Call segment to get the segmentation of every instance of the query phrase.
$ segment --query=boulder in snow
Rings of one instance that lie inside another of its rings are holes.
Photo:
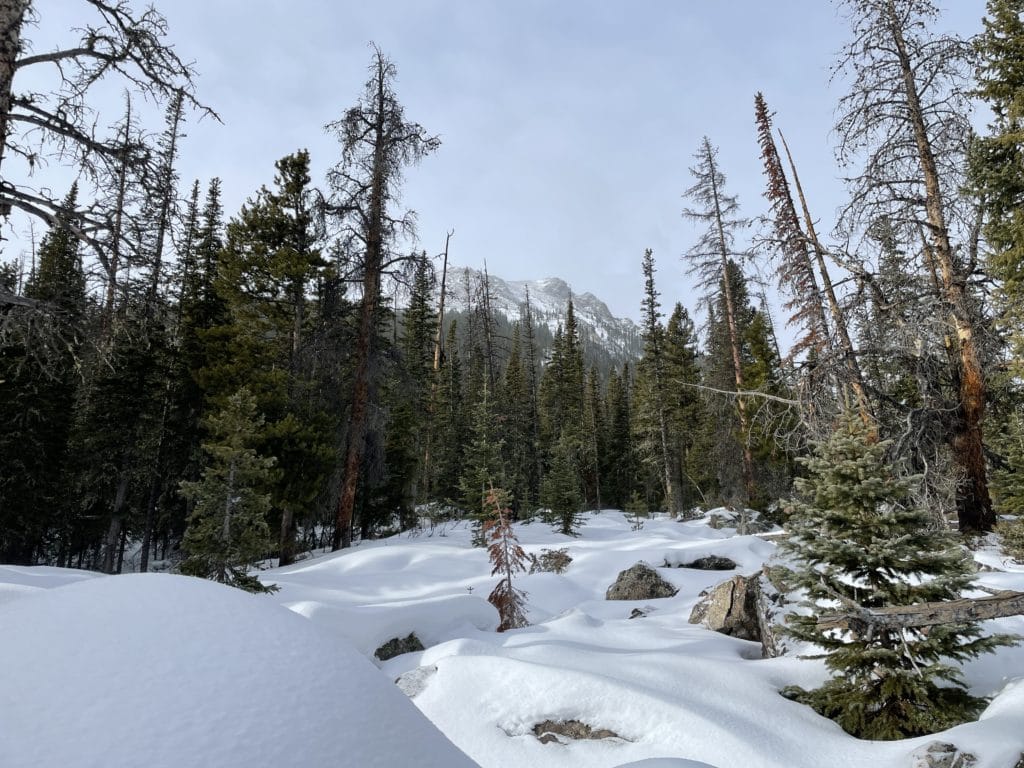
[[[702,624],[708,628],[724,634],[742,639],[761,642],[760,629],[757,617],[758,595],[758,577],[736,576],[701,593],[701,599],[694,608],[689,619],[690,623]]]
[[[385,661],[402,654],[423,651],[425,647],[415,633],[411,633],[404,638],[396,637],[391,639],[377,648],[374,654],[377,659]]]
[[[661,576],[648,563],[640,562],[630,568],[619,573],[617,579],[608,589],[606,593],[606,600],[647,600],[674,596],[678,590]]]
[[[977,764],[977,757],[970,753],[960,751],[954,744],[944,742],[934,741],[919,748],[912,753],[912,759],[911,768],[971,768]]]
[[[534,734],[541,743],[545,744],[553,742],[563,744],[576,740],[588,740],[621,739],[619,735],[609,729],[599,728],[594,728],[578,720],[548,720],[535,724],[532,729]]]

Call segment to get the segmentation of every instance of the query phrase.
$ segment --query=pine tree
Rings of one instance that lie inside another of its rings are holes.
[[[671,453],[678,465],[680,506],[684,511],[707,501],[707,492],[713,484],[713,475],[708,476],[706,463],[701,463],[700,435],[706,431],[707,409],[699,389],[702,379],[698,359],[698,341],[694,324],[685,308],[677,302],[665,326],[664,339],[664,363],[665,377],[671,397],[667,417],[668,431],[672,441]]]
[[[736,250],[735,239],[737,233],[750,224],[746,219],[739,217],[739,204],[736,197],[725,192],[725,177],[719,167],[717,150],[705,136],[696,155],[697,164],[691,170],[695,182],[684,195],[695,203],[695,207],[684,209],[684,217],[706,227],[696,244],[687,251],[686,258],[690,264],[690,273],[698,276],[705,303],[717,305],[717,316],[722,323],[731,365],[732,380],[729,389],[741,393],[747,388],[744,380],[741,320],[743,305],[732,289],[736,281],[730,273],[736,271],[742,279],[742,270],[736,258],[746,255]],[[753,456],[744,441],[741,457],[744,502],[748,502],[754,494]],[[743,396],[736,396],[735,406],[742,435],[749,435],[751,423],[750,405]]]
[[[614,508],[623,508],[631,497],[635,482],[634,452],[631,429],[632,420],[629,365],[625,364],[621,373],[613,370],[610,375],[606,391],[607,435],[605,439],[605,464],[602,470],[602,477],[605,482],[605,499],[607,504]]]
[[[789,633],[823,648],[833,677],[816,691],[789,689],[789,694],[835,720],[852,735],[869,739],[894,739],[933,733],[975,716],[982,702],[967,693],[955,664],[1006,643],[1007,637],[984,637],[977,622],[937,626],[925,630],[913,628],[839,631],[818,626],[816,619],[836,603],[859,610],[958,598],[971,582],[972,570],[969,557],[949,532],[930,526],[931,514],[909,502],[910,483],[915,480],[894,477],[886,456],[887,442],[878,442],[861,420],[848,413],[842,416],[832,437],[805,460],[809,476],[796,482],[799,499],[791,503],[791,537],[784,546],[798,564],[796,583],[806,591],[809,614],[789,616]]]
[[[550,468],[542,481],[541,494],[541,503],[550,510],[548,518],[555,526],[557,531],[566,535],[576,536],[582,521],[583,496],[580,487],[579,476],[574,463],[575,446],[571,438],[563,433],[553,448]]]
[[[264,491],[275,459],[259,456],[253,447],[263,420],[257,413],[255,397],[244,387],[226,400],[224,408],[208,417],[206,424],[211,438],[202,446],[207,458],[200,481],[181,483],[181,493],[194,504],[182,545],[187,557],[181,565],[182,573],[211,579],[250,591],[268,591],[255,577],[248,574],[248,569],[265,556],[274,546],[266,516],[271,504],[270,494]]]
[[[665,329],[661,322],[659,295],[655,288],[653,250],[646,249],[642,264],[645,286],[642,308],[644,353],[637,367],[638,406],[634,411],[637,421],[637,441],[643,461],[656,471],[661,483],[665,507],[672,517],[677,517],[682,510],[680,467],[678,457],[672,451],[675,442],[669,430],[669,386],[666,374],[665,347]]]
[[[482,524],[489,512],[487,505],[488,491],[494,485],[504,486],[506,478],[502,454],[502,441],[499,437],[491,397],[484,382],[482,394],[473,408],[471,429],[459,481],[463,506],[475,523],[474,543],[482,546],[484,542]],[[481,377],[484,371],[482,365],[480,369]]]
[[[61,205],[61,213],[40,245],[38,266],[25,285],[24,294],[32,305],[12,308],[6,324],[10,330],[0,349],[0,451],[0,558],[8,562],[29,564],[52,559],[47,547],[56,542],[65,549],[72,520],[63,474],[80,378],[79,371],[88,322],[88,308],[78,240],[71,230],[75,224],[77,187],[73,187]]]
[[[526,593],[514,587],[512,581],[514,576],[527,570],[525,552],[519,544],[511,520],[511,510],[508,503],[507,493],[491,486],[487,494],[484,507],[488,512],[488,519],[484,527],[484,535],[489,543],[488,549],[490,561],[493,565],[491,576],[501,574],[501,579],[489,595],[488,600],[498,610],[500,621],[497,632],[528,626],[525,611]]]

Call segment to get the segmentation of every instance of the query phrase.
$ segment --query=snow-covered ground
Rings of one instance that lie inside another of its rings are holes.
[[[645,768],[732,768],[910,768],[912,751],[933,740],[950,741],[980,757],[977,768],[1012,768],[1024,749],[1024,647],[1006,648],[966,666],[973,693],[993,698],[982,719],[926,738],[894,742],[863,742],[846,735],[834,723],[777,694],[787,684],[814,686],[825,677],[822,662],[790,656],[763,661],[758,644],[726,637],[687,622],[699,594],[731,573],[661,567],[660,573],[680,589],[676,597],[637,602],[606,601],[603,594],[619,572],[642,560],[656,566],[720,554],[739,563],[736,573],[754,574],[774,552],[774,544],[699,521],[648,520],[638,532],[620,511],[590,515],[579,539],[555,534],[538,522],[516,528],[527,552],[566,546],[573,560],[564,574],[538,573],[516,579],[528,593],[530,627],[497,634],[497,614],[485,599],[495,582],[484,550],[471,548],[465,524],[370,543],[261,574],[281,589],[274,594],[254,596],[200,580],[168,575],[102,576],[58,569],[0,566],[0,766],[219,766],[458,766],[609,767],[636,763]],[[616,733],[618,738],[541,743],[532,728],[545,720],[574,720]],[[978,559],[997,570],[980,572],[977,582],[993,588],[1024,590],[1024,570],[985,550]],[[372,654],[384,642],[414,632],[427,648],[380,663]],[[990,622],[992,630],[1024,634],[1024,616]],[[630,619],[634,607],[647,614]]]

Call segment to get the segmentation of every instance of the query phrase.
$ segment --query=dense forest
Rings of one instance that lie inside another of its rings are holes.
[[[48,11],[25,0],[0,2],[0,216],[34,216],[48,228],[26,261],[7,256],[0,273],[0,561],[119,571],[170,567],[246,586],[248,566],[270,557],[285,565],[314,547],[335,547],[455,516],[483,519],[489,492],[501,488],[516,519],[540,516],[569,533],[584,509],[664,510],[684,518],[699,506],[753,507],[785,520],[795,479],[807,473],[806,460],[852,413],[866,450],[880,448],[933,529],[955,519],[960,532],[985,532],[1022,504],[1017,480],[1024,457],[1020,360],[1024,341],[1021,288],[1023,27],[1020,1],[990,0],[983,35],[968,40],[934,31],[935,7],[926,0],[850,0],[844,4],[851,36],[837,63],[850,85],[837,110],[836,151],[850,197],[833,222],[804,193],[776,116],[761,94],[751,94],[751,162],[764,168],[765,200],[744,213],[731,193],[711,138],[696,146],[682,214],[703,233],[682,257],[660,254],[662,271],[687,269],[701,289],[688,306],[659,292],[653,252],[635,254],[643,275],[641,355],[633,361],[586,354],[571,295],[551,339],[527,300],[511,319],[494,311],[487,272],[476,273],[458,313],[444,307],[459,278],[415,243],[414,217],[398,205],[404,171],[439,149],[440,139],[406,116],[395,88],[396,65],[374,47],[364,91],[326,129],[337,137],[338,157],[321,183],[311,177],[309,153],[299,149],[278,161],[239,212],[224,212],[218,178],[185,182],[175,169],[189,119],[214,112],[193,89],[193,70],[174,53],[158,10],[90,0],[96,25],[69,33],[65,50],[24,51],[23,33]],[[125,113],[111,132],[98,132],[89,112],[93,85],[112,78],[126,89]],[[28,183],[28,172],[42,155],[69,167],[74,184],[52,198]],[[21,93],[14,75],[26,68],[56,66],[63,77],[53,94]],[[751,278],[755,266],[776,274],[785,317],[774,317],[763,287]],[[164,128],[140,124],[132,98],[163,104]],[[981,102],[992,114],[981,136],[971,125],[971,105]],[[783,349],[779,322],[796,341]]]

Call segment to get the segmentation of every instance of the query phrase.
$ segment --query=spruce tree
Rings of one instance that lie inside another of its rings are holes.
[[[265,489],[275,462],[273,458],[261,457],[253,447],[264,419],[257,414],[255,397],[244,387],[226,400],[224,408],[206,418],[210,439],[202,445],[207,459],[199,481],[181,483],[181,493],[194,504],[183,542],[186,558],[181,565],[182,573],[207,578],[251,591],[267,591],[257,579],[247,573],[249,569],[275,546],[266,517],[271,505],[270,495]]]
[[[474,522],[474,545],[484,545],[482,524],[489,513],[487,502],[489,489],[495,485],[504,486],[506,478],[502,454],[502,441],[499,437],[491,398],[485,382],[479,399],[474,406],[471,429],[459,481],[463,507]],[[483,375],[482,365],[479,372]]]
[[[541,489],[541,503],[549,509],[548,521],[552,523],[557,531],[566,535],[576,536],[582,521],[583,496],[580,487],[579,477],[573,458],[575,447],[571,438],[564,434],[553,448],[550,468],[543,479]]]
[[[867,426],[853,414],[844,413],[829,441],[817,446],[814,455],[804,461],[809,476],[796,482],[799,498],[791,503],[790,538],[783,546],[797,564],[796,583],[806,591],[807,614],[789,616],[788,632],[823,648],[832,678],[817,690],[788,689],[788,694],[838,722],[847,732],[865,739],[895,739],[933,733],[975,716],[983,702],[968,694],[956,664],[1007,642],[1004,636],[983,636],[978,623],[960,623],[926,628],[843,630],[818,626],[818,618],[836,605],[859,612],[891,606],[955,599],[971,584],[971,559],[950,533],[930,526],[933,515],[910,502],[910,485],[916,478],[896,478],[886,458],[887,442],[877,442]]]
[[[89,315],[78,241],[71,229],[75,224],[77,187],[73,187],[61,205],[61,213],[40,245],[37,270],[28,279],[23,293],[31,305],[11,308],[0,354],[0,469],[0,560],[28,564],[51,559],[48,546],[55,543],[66,551],[72,511],[64,483],[69,440],[80,379],[81,352],[86,334]]]

